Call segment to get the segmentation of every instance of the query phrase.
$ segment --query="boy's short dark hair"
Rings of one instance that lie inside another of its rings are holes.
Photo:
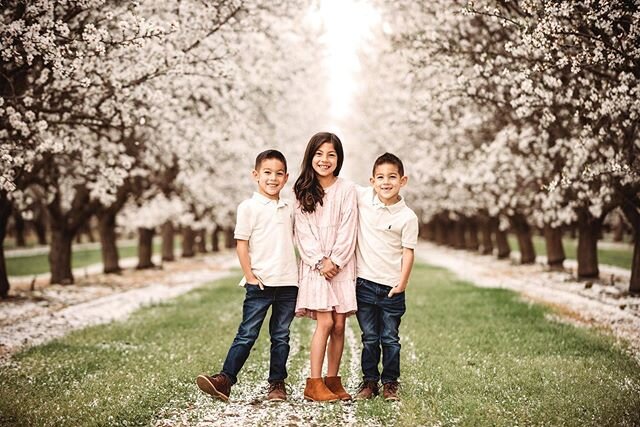
[[[377,167],[383,164],[388,164],[395,165],[398,169],[400,176],[404,176],[404,167],[402,162],[400,158],[393,154],[388,152],[386,152],[377,158],[374,163],[372,171],[372,176],[375,175],[375,171]]]
[[[262,152],[258,154],[255,160],[255,170],[258,172],[262,162],[268,159],[275,159],[279,160],[283,163],[284,167],[284,171],[287,172],[287,163],[284,155],[279,151],[274,149],[270,149]]]

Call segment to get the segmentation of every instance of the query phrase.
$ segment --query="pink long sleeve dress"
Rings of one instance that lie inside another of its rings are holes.
[[[338,177],[335,183],[326,188],[322,206],[317,206],[313,213],[303,213],[300,205],[296,202],[295,217],[295,240],[301,259],[299,267],[299,287],[295,314],[300,317],[306,316],[316,319],[316,311],[333,311],[349,315],[354,314],[357,309],[355,286],[356,274],[355,255],[358,216],[357,207],[357,197],[355,185],[351,182]],[[324,257],[327,257],[340,267],[340,271],[334,278],[329,280],[322,276],[315,268],[316,263]]]

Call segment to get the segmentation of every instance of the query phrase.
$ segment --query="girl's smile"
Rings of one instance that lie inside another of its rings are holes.
[[[316,174],[320,177],[328,177],[332,176],[337,167],[338,159],[337,153],[332,143],[328,142],[322,144],[315,153],[312,162],[312,166]]]

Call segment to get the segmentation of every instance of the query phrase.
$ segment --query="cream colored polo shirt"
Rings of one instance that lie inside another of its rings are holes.
[[[268,198],[254,191],[252,198],[244,201],[238,205],[234,239],[249,241],[249,252],[252,271],[262,281],[265,286],[298,286],[298,271],[293,242],[293,207],[291,203],[281,198],[277,201]],[[244,276],[238,285],[243,286],[246,282]]]
[[[418,220],[416,214],[407,206],[402,198],[395,204],[386,206],[381,202],[372,187],[363,187],[357,186],[359,215],[358,236],[356,252],[358,277],[391,287],[395,286],[400,282],[402,253],[402,247],[415,249],[418,237]]]

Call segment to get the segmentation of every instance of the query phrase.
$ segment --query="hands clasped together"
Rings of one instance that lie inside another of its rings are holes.
[[[340,272],[340,268],[328,258],[324,257],[319,265],[319,273],[324,277],[329,280],[336,276]]]

